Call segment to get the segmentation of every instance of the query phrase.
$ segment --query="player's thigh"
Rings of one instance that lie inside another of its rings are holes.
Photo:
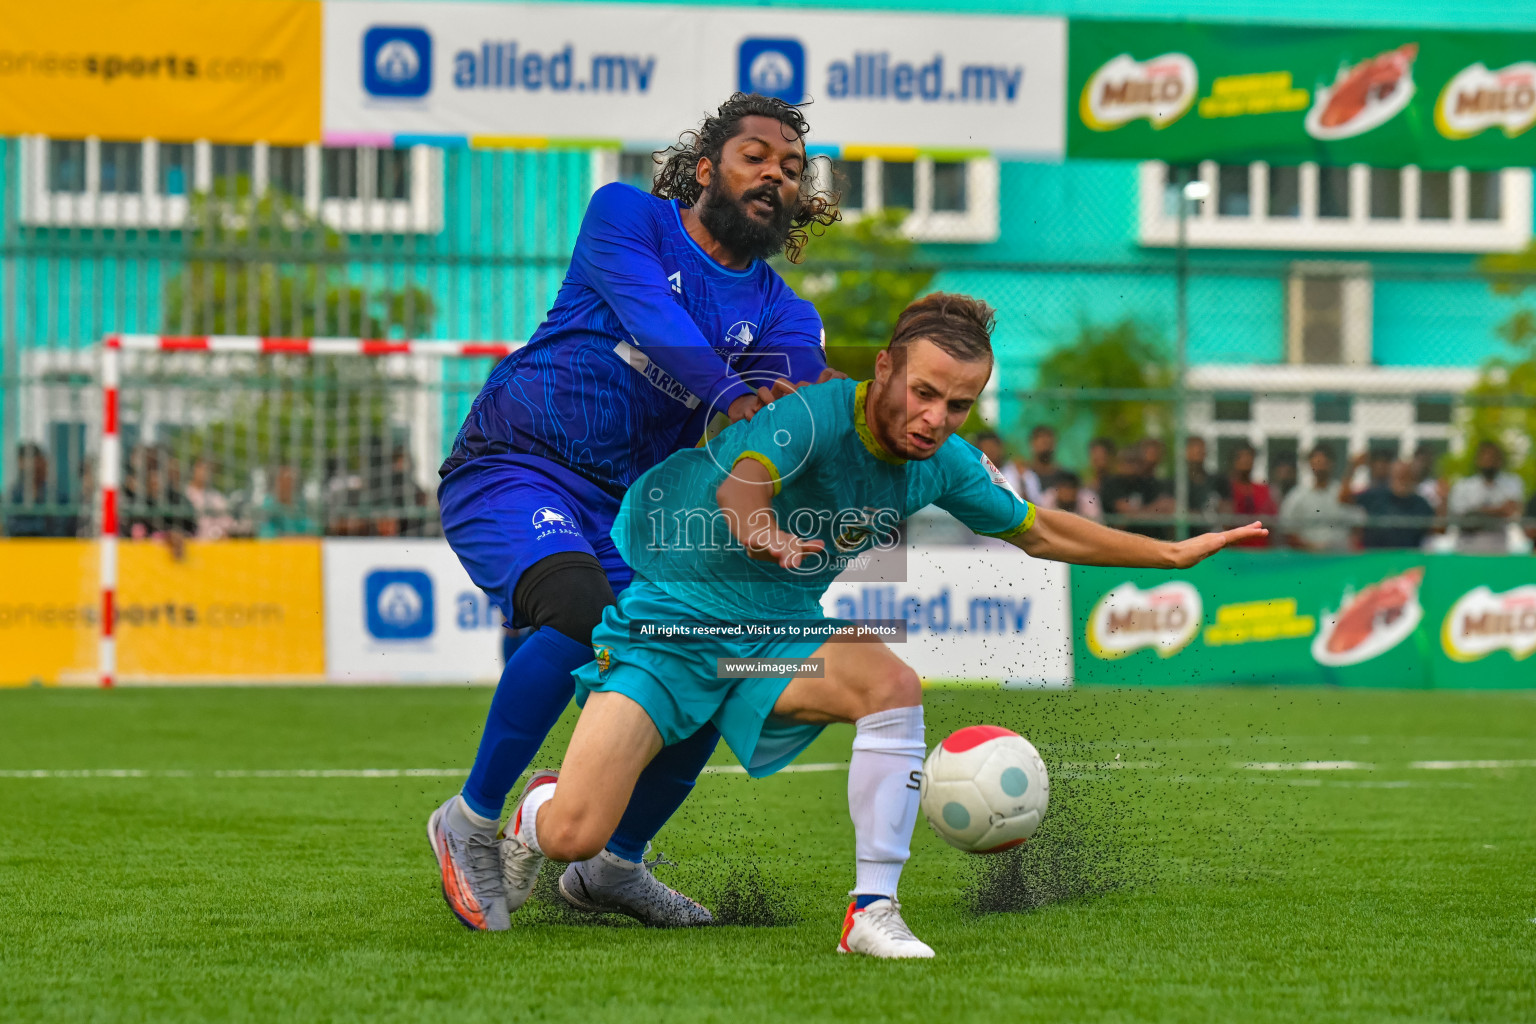
[[[811,657],[824,660],[824,674],[820,677],[795,677],[780,695],[773,708],[775,716],[806,723],[852,722],[873,712],[921,704],[921,683],[917,674],[881,642],[827,642],[817,649]]]
[[[594,691],[587,697],[561,766],[558,784],[549,805],[561,828],[571,830],[573,837],[599,836],[605,842],[621,818],[640,773],[662,748],[662,738],[647,711],[631,698],[618,692]],[[541,816],[539,829],[546,827]]]

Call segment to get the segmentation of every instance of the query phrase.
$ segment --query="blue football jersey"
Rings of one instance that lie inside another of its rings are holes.
[[[468,413],[441,474],[486,454],[527,453],[561,463],[616,494],[673,451],[698,444],[711,417],[765,382],[764,374],[813,381],[825,366],[820,317],[761,259],[741,271],[728,269],[707,255],[684,230],[679,203],[658,198],[623,183],[598,188],[590,201],[567,272],[552,308],[528,344],[496,365]]]

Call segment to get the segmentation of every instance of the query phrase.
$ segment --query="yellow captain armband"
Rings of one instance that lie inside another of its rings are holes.
[[[782,482],[780,472],[772,460],[763,453],[753,450],[748,450],[740,452],[736,461],[747,460],[755,461],[766,468],[770,476],[774,495],[778,495],[782,488]]]
[[[1036,508],[1031,502],[1023,519],[1016,525],[1004,531],[993,533],[985,533],[981,535],[1004,540],[1009,540],[1027,531],[1033,527],[1036,519]]]

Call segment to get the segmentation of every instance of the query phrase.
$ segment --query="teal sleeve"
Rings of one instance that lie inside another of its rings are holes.
[[[797,392],[779,399],[758,412],[751,420],[733,424],[707,445],[718,466],[728,472],[740,459],[752,459],[768,469],[776,496],[810,459],[815,449],[816,431],[815,417],[805,398]]]
[[[1036,513],[1034,506],[1014,493],[1002,475],[978,449],[958,438],[954,438],[945,445],[944,489],[933,503],[951,514],[975,533],[1008,539],[1033,527]]]

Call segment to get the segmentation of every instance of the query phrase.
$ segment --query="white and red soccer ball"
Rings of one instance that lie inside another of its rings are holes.
[[[933,830],[950,845],[969,853],[993,853],[1016,847],[1034,834],[1048,806],[1049,784],[1046,767],[1036,748],[1028,740],[1008,729],[991,725],[975,725],[958,730],[933,749],[925,761],[921,787],[921,806]]]

